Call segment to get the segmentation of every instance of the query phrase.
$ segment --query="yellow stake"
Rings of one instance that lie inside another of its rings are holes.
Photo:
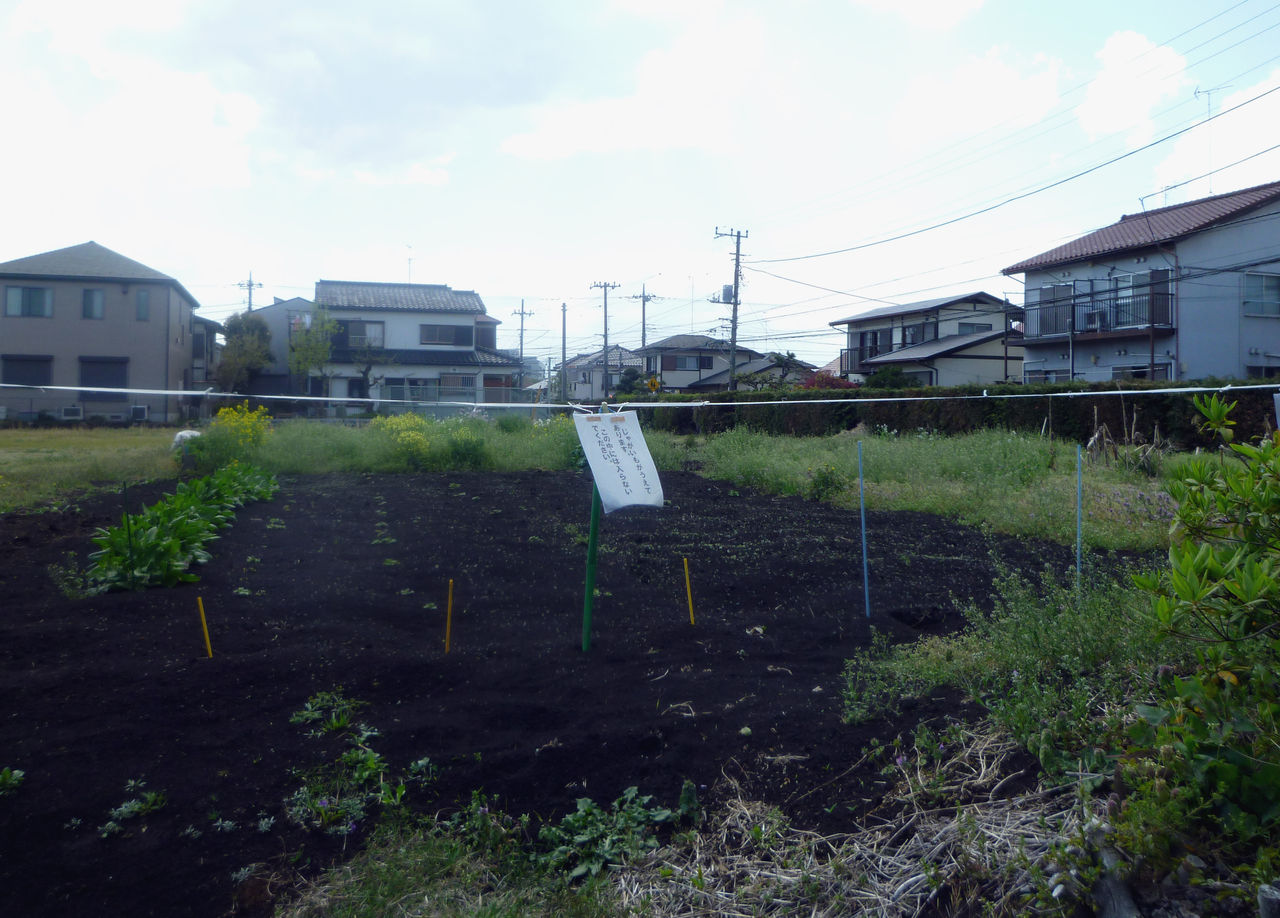
[[[210,658],[213,656],[204,608],[203,606],[202,597],[197,597],[197,601],[204,639],[208,656]]]
[[[694,609],[690,581],[688,561],[687,557],[683,559],[684,563],[684,570],[687,596],[688,600],[690,621],[691,625],[695,625],[694,614]]]
[[[453,598],[453,586],[454,582],[452,578],[449,580],[445,642],[445,653],[450,653],[451,635],[451,625]]]

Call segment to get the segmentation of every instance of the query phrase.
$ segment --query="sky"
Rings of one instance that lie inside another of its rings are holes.
[[[1001,269],[1129,214],[1280,179],[1280,4],[1257,0],[1081,0],[1068,6],[1009,0],[424,0],[285,3],[229,0],[0,0],[0,87],[10,127],[2,155],[7,219],[0,221],[0,262],[92,240],[178,279],[215,321],[246,309],[250,274],[255,305],[313,293],[316,280],[435,283],[478,292],[500,325],[498,346],[519,349],[530,355],[558,362],[563,345],[569,356],[601,348],[607,315],[609,343],[632,347],[689,331],[728,339],[731,305],[714,301],[733,279],[734,232],[743,233],[738,343],[758,351],[789,351],[818,366],[837,358],[844,336],[829,324],[873,308],[983,290],[1022,303],[1022,285]]]

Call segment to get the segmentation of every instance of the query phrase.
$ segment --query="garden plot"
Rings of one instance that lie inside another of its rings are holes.
[[[840,722],[841,669],[875,628],[898,640],[960,626],[952,599],[987,601],[995,556],[1014,569],[1066,568],[1071,549],[1004,539],[921,514],[871,513],[868,518],[872,617],[864,615],[858,515],[818,503],[761,496],[687,473],[664,473],[665,507],[621,510],[603,519],[591,652],[581,652],[582,590],[592,482],[580,473],[534,472],[513,474],[357,475],[284,478],[274,501],[246,506],[214,543],[198,584],[73,600],[58,593],[48,567],[88,553],[93,527],[119,522],[119,497],[94,499],[66,511],[1,517],[0,689],[7,702],[0,737],[3,762],[27,774],[17,792],[1,797],[0,914],[268,915],[274,889],[247,878],[312,871],[357,846],[371,819],[336,835],[297,826],[285,806],[326,753],[291,716],[321,691],[363,701],[357,717],[379,732],[367,742],[398,773],[429,757],[436,780],[407,794],[422,812],[447,811],[481,789],[509,811],[556,819],[584,795],[605,803],[631,785],[673,806],[686,779],[711,803],[727,775],[744,793],[778,807],[799,826],[839,831],[878,800],[880,779],[872,767],[849,770],[867,743],[910,728],[908,720],[848,727]],[[957,712],[959,698],[932,698],[909,710],[912,719]],[[696,624],[690,625],[683,564],[689,559]],[[206,609],[213,655],[206,655],[196,598]],[[162,491],[130,488],[130,501],[154,503]],[[444,653],[450,579],[453,585],[450,653]]]

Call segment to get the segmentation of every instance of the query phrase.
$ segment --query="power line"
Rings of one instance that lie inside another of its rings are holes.
[[[974,211],[918,229],[858,245],[822,252],[790,257],[754,260],[753,264],[771,264],[813,259],[862,250],[916,236],[986,214],[1013,203],[1042,193],[1090,174],[1159,145],[1274,93],[1280,90],[1277,86],[1194,124],[1166,135],[1145,145],[1056,181],[1010,197]]]

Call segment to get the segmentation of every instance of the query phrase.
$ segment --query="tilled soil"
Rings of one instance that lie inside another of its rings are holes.
[[[898,721],[850,727],[840,722],[841,670],[875,627],[897,641],[960,627],[955,600],[988,603],[996,558],[1015,570],[1063,569],[1073,560],[1067,547],[996,537],[923,513],[868,514],[871,617],[865,615],[859,515],[814,502],[763,496],[689,473],[664,473],[665,508],[623,510],[603,518],[590,650],[583,651],[583,585],[592,483],[583,473],[532,472],[515,474],[344,475],[286,478],[274,501],[243,507],[194,585],[77,599],[62,596],[50,568],[86,556],[94,527],[120,522],[121,494],[101,494],[60,509],[0,517],[0,688],[4,697],[0,763],[27,773],[19,790],[0,799],[0,915],[265,916],[288,884],[233,881],[236,871],[277,878],[304,875],[352,852],[363,830],[341,839],[292,826],[282,808],[304,770],[323,763],[322,748],[289,718],[316,692],[336,690],[368,704],[359,717],[380,732],[370,742],[395,770],[427,755],[442,771],[431,793],[417,792],[416,809],[446,812],[482,789],[510,812],[555,820],[586,795],[605,805],[631,785],[671,806],[688,778],[710,804],[731,779],[743,792],[776,805],[798,826],[838,831],[876,803],[882,788],[874,766],[850,769],[871,739],[889,740],[921,719],[957,714],[963,700],[945,695],[923,700]],[[164,792],[164,808],[121,822],[122,832],[102,838],[111,810],[145,790]],[[131,487],[129,510],[160,499],[163,487]],[[206,656],[196,598],[206,611],[214,656]],[[444,648],[450,579],[454,590],[449,653]],[[694,623],[685,589],[684,559],[689,563]]]

